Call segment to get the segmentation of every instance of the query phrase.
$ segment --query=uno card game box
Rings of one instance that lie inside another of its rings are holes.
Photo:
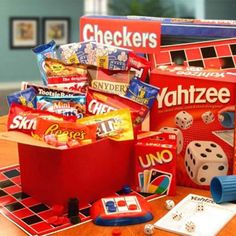
[[[143,138],[139,137],[135,145],[135,189],[140,192],[147,193],[154,193],[162,195],[174,195],[176,186],[176,146],[177,136],[174,134],[160,133],[158,134],[153,134],[148,137]]]
[[[155,102],[150,115],[150,130],[172,133],[174,128],[177,135],[177,184],[186,186],[208,188],[212,177],[221,175],[225,175],[235,173],[235,157],[236,153],[235,136],[235,111],[236,97],[235,93],[236,89],[236,74],[220,70],[204,70],[203,68],[162,65],[151,72],[150,83],[159,87],[160,91]]]

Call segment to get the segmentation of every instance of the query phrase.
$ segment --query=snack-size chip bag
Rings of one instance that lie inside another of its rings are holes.
[[[37,63],[39,68],[42,79],[44,85],[47,85],[46,73],[45,72],[44,66],[44,62],[46,58],[57,58],[56,51],[56,44],[54,40],[53,40],[49,42],[50,43],[40,45],[32,49],[32,50],[36,55],[37,59]]]
[[[109,138],[117,141],[132,140],[134,137],[131,116],[129,109],[121,109],[113,111],[110,112],[87,117],[80,119],[77,120],[77,123],[82,124],[97,124],[97,137],[100,138],[109,137]]]
[[[125,96],[137,102],[149,107],[149,111],[150,110],[154,102],[157,97],[159,90],[159,88],[146,83],[134,78],[130,81],[130,82],[129,86],[126,92]]]
[[[7,99],[9,107],[10,107],[12,103],[16,103],[33,108],[36,108],[36,92],[34,88],[27,88],[27,89],[16,92],[11,94],[7,96]]]

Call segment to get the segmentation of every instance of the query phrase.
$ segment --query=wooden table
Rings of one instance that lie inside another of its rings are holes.
[[[55,235],[60,236],[64,235],[69,236],[79,236],[77,235],[86,236],[112,236],[112,231],[115,227],[107,227],[97,226],[90,222],[89,222],[58,233],[52,234]],[[0,167],[4,167],[18,163],[17,143],[0,140]],[[28,235],[0,214],[0,235],[7,236],[23,236]],[[168,198],[173,200],[177,203],[190,193],[198,194],[205,196],[210,196],[209,191],[205,191],[201,190],[188,188],[184,187],[177,187],[177,192],[176,196]],[[161,198],[150,203],[153,211],[154,219],[148,223],[153,223],[155,222],[167,213],[167,211],[164,207],[164,202],[166,198]],[[121,236],[138,236],[144,235],[143,230],[145,224],[137,224],[139,225],[127,226],[119,227],[121,231]],[[236,215],[221,231],[218,235],[221,236],[236,236]],[[0,117],[0,131],[6,131],[6,117]],[[164,236],[175,235],[175,234],[155,229],[154,235],[160,235]]]

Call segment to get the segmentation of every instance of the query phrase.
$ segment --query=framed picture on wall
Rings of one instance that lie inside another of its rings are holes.
[[[66,44],[70,42],[70,18],[68,17],[60,18],[55,17],[51,18],[43,18],[43,39],[44,43],[47,43],[52,40],[55,40],[56,44],[59,45]]]
[[[13,49],[23,49],[32,48],[38,45],[39,43],[39,18],[35,17],[10,17],[9,21],[10,25],[10,48]]]

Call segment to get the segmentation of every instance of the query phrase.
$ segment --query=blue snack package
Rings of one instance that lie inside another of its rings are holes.
[[[9,107],[10,107],[12,103],[15,103],[27,106],[32,108],[36,108],[36,92],[34,88],[31,87],[24,90],[19,91],[8,95],[7,98],[8,103]]]
[[[54,40],[53,40],[49,42],[50,43],[40,45],[32,49],[32,50],[36,55],[37,59],[37,63],[39,67],[40,72],[42,79],[44,85],[47,85],[47,79],[46,74],[44,68],[44,62],[45,58],[57,58],[56,51],[56,44]]]
[[[157,97],[158,93],[160,89],[159,88],[138,80],[135,76],[130,82],[129,86],[126,92],[125,97],[127,97],[131,99],[148,107],[149,107],[150,110],[154,102]]]
[[[44,110],[51,112],[53,112],[66,116],[76,116],[78,119],[84,117],[85,111],[86,98],[85,95],[81,95],[77,96],[63,96],[59,97],[43,96],[37,96],[37,109]]]

